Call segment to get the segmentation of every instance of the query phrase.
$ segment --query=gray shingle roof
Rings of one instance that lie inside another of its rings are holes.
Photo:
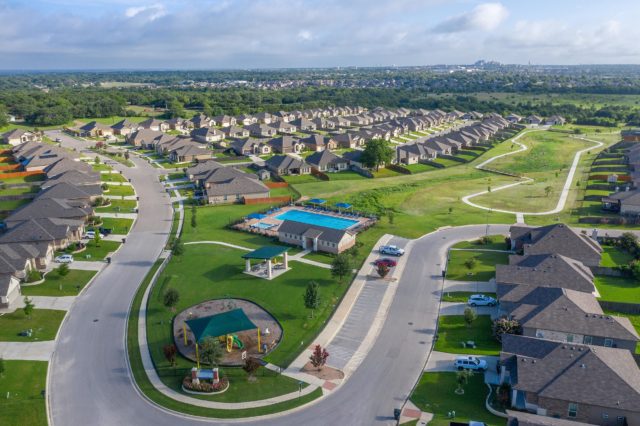
[[[341,241],[345,234],[349,234],[348,230],[342,230],[313,225],[295,221],[288,220],[284,220],[278,229],[278,233],[287,233],[301,236],[306,235],[313,238],[318,237],[320,240],[338,244]]]
[[[323,151],[315,153],[307,157],[306,157],[305,161],[310,164],[314,166],[320,167],[324,167],[341,163],[347,163],[347,160],[342,158],[328,150],[323,150]]]

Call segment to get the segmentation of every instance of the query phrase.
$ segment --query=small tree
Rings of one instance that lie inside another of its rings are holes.
[[[31,315],[34,309],[35,309],[35,305],[32,300],[28,297],[24,297],[24,304],[23,311],[26,316],[30,319],[31,319]]]
[[[128,160],[130,159],[130,155],[128,149],[126,152],[125,150],[124,157],[127,161]]]
[[[502,317],[494,320],[492,324],[492,332],[494,337],[501,343],[503,335],[508,334],[513,334],[517,335],[522,334],[522,329],[521,325],[518,321],[514,319],[510,319],[506,317]]]
[[[184,245],[181,240],[180,237],[173,242],[172,249],[172,251],[173,255],[177,256],[181,256],[184,252]]]
[[[304,303],[305,307],[311,310],[311,317],[313,318],[314,314],[314,310],[319,307],[320,303],[320,297],[318,291],[319,286],[317,282],[314,281],[310,281],[306,288],[305,294],[303,295]]]
[[[350,259],[347,255],[343,254],[339,254],[332,261],[331,269],[331,273],[335,278],[336,276],[341,284],[344,277],[351,273],[352,268]]]
[[[476,260],[475,256],[464,261],[464,265],[467,269],[472,270],[474,269],[477,263],[477,258]]]
[[[96,229],[94,233],[93,242],[95,247],[100,247],[102,238],[101,240],[100,232],[97,230]]]
[[[390,209],[390,210],[387,211],[387,216],[389,224],[392,225],[394,224],[394,219],[395,215],[394,211]]]
[[[168,344],[163,347],[163,352],[166,359],[171,365],[171,366],[175,366],[176,364],[177,347],[173,344]]]
[[[618,240],[618,243],[621,248],[633,254],[638,247],[638,237],[634,234],[630,232],[625,232],[621,234]]]
[[[95,164],[98,165],[101,163],[100,157],[96,155],[94,161]],[[98,147],[98,144],[96,144],[96,147]]]
[[[210,365],[218,365],[221,360],[223,356],[223,350],[218,340],[208,335],[203,341],[201,345],[200,351],[200,356],[203,362]]]
[[[38,281],[42,279],[42,275],[38,270],[34,269],[30,269],[27,274],[26,281],[29,282],[34,282]]]
[[[192,203],[191,214],[191,226],[192,228],[196,228],[197,226],[197,211],[195,203],[195,201],[193,205]]]
[[[389,266],[387,264],[383,263],[379,263],[377,266],[376,270],[378,274],[381,278],[385,278],[388,274],[390,270]]]
[[[163,302],[165,306],[172,309],[172,312],[175,308],[175,306],[178,302],[180,298],[179,292],[175,289],[174,288],[170,288],[165,291],[165,292],[163,296]]]
[[[553,187],[551,186],[546,186],[544,189],[545,194],[548,198],[549,196],[553,190]]]
[[[466,326],[471,326],[476,319],[477,319],[477,312],[473,309],[469,307],[466,307],[463,314],[465,323],[468,325]]]
[[[262,365],[259,360],[253,357],[247,357],[243,366],[243,370],[248,374],[250,378],[254,377],[255,372],[259,369]]]
[[[329,356],[329,353],[319,345],[316,345],[312,354],[309,359],[311,363],[316,369],[321,370],[324,365],[325,365],[327,360]]]
[[[57,268],[57,272],[59,276],[63,277],[69,274],[70,270],[68,264],[64,263]]]
[[[459,371],[458,371],[456,375],[457,388],[455,392],[458,394],[464,394],[464,386],[466,386],[473,375],[473,372],[470,370],[465,370],[467,369]]]

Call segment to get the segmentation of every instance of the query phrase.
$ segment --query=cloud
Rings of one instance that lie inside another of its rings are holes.
[[[152,21],[157,19],[167,14],[165,7],[161,4],[155,4],[151,5],[132,7],[127,8],[124,13],[127,18],[132,18],[137,17],[140,15],[147,20]]]
[[[302,30],[298,32],[298,38],[304,41],[308,41],[312,40],[313,36],[313,35],[310,31],[306,30]]]
[[[509,15],[509,11],[500,3],[485,3],[477,6],[472,10],[450,18],[439,24],[432,30],[437,33],[454,33],[478,30],[483,31],[491,31],[498,27]]]

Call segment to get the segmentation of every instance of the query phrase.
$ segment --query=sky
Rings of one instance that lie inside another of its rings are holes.
[[[526,64],[640,64],[640,27],[636,19],[640,12],[640,0],[505,0],[501,1],[443,0],[108,0],[0,0],[0,70],[105,69],[185,69],[262,68],[468,64],[480,59]]]

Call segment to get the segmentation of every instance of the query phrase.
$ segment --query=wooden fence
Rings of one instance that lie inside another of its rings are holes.
[[[0,180],[12,178],[16,178],[23,177],[38,175],[44,175],[44,171],[25,171],[21,172],[14,172],[0,173]]]
[[[290,185],[286,182],[264,182],[267,187],[271,189],[280,188],[285,188],[289,186]]]
[[[291,196],[281,196],[279,197],[275,197],[253,198],[249,199],[245,198],[243,200],[243,204],[248,205],[268,203],[272,203],[276,204],[285,203],[291,202],[292,198]]]

